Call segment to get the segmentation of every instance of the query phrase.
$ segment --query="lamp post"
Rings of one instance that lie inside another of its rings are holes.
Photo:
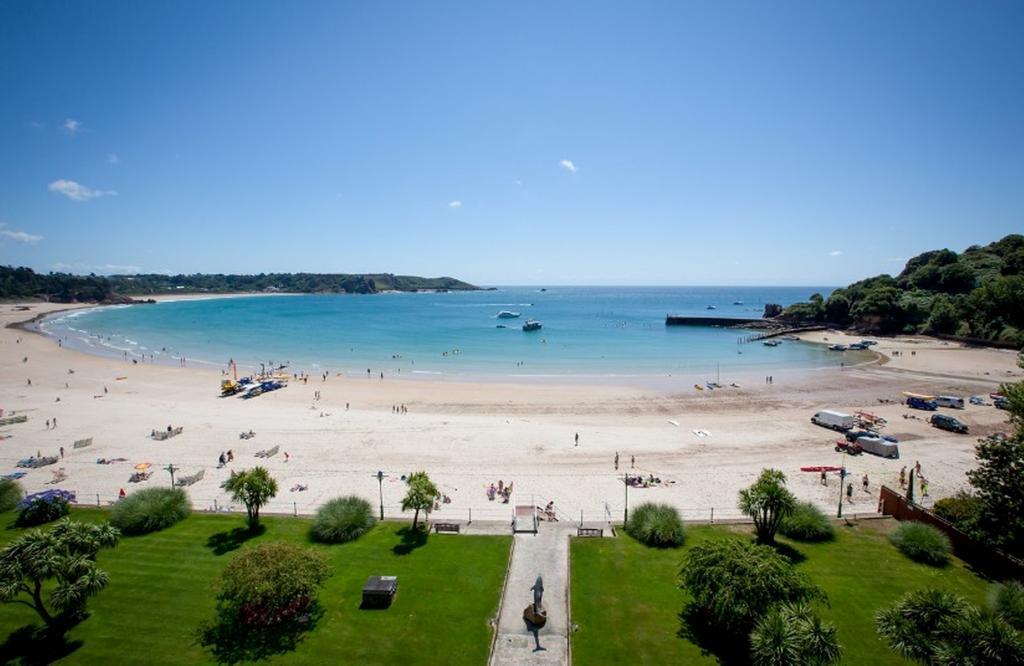
[[[624,474],[623,478],[625,491],[624,518],[624,526],[628,521],[628,492],[629,484],[628,482],[629,478],[629,474]]]
[[[380,510],[380,520],[383,521],[384,519],[383,494],[382,496],[382,482],[385,474],[381,471],[379,471],[375,474],[379,484]]]
[[[171,481],[171,485],[172,489],[175,485],[174,478],[174,473],[180,469],[176,467],[172,464],[167,465],[164,469],[170,473]]]

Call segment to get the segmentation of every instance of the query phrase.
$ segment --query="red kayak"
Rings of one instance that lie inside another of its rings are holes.
[[[805,466],[800,468],[802,472],[838,472],[843,468],[836,466]]]

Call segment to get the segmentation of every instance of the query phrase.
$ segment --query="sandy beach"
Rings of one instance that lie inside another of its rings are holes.
[[[844,459],[857,488],[849,512],[874,512],[880,483],[897,486],[900,468],[920,463],[933,500],[966,485],[964,472],[971,468],[976,437],[1005,429],[1006,412],[974,404],[953,414],[970,425],[971,435],[947,434],[928,425],[927,416],[898,404],[901,391],[986,396],[1002,382],[1021,379],[1014,352],[977,348],[921,337],[878,338],[877,360],[857,367],[779,374],[771,385],[758,381],[738,388],[676,392],[611,384],[508,384],[380,378],[313,377],[252,400],[219,397],[220,372],[103,358],[61,348],[55,340],[11,325],[70,306],[61,304],[0,304],[0,409],[27,416],[29,421],[0,428],[0,474],[16,471],[16,461],[37,454],[64,456],[57,464],[28,470],[21,482],[29,492],[57,487],[76,491],[80,503],[115,502],[119,491],[171,483],[166,467],[174,464],[177,476],[205,473],[202,480],[187,488],[197,509],[232,508],[220,485],[231,471],[262,464],[279,480],[280,491],[268,511],[312,513],[319,504],[340,494],[357,494],[378,505],[377,470],[384,471],[383,498],[387,515],[397,517],[404,488],[400,475],[424,468],[451,499],[437,516],[461,520],[510,520],[512,507],[486,499],[485,488],[491,483],[514,481],[514,503],[544,505],[553,500],[561,520],[621,520],[624,501],[623,472],[661,478],[661,486],[629,489],[629,504],[655,500],[677,506],[688,520],[737,517],[736,494],[767,465],[783,470],[797,496],[833,510],[840,496],[837,476],[822,487],[818,474],[799,471],[803,465],[839,465],[844,458],[833,449],[837,434],[811,424],[809,418],[817,409],[866,410],[889,420],[885,432],[900,439],[900,461],[864,455]],[[801,336],[822,344],[859,340],[835,331]],[[152,477],[143,483],[128,483],[135,464],[151,463]],[[182,426],[182,434],[165,441],[151,439],[151,431]],[[232,450],[234,462],[218,468],[218,454]],[[254,455],[275,446],[279,452],[268,460]],[[74,441],[93,438],[87,448],[74,449]],[[869,475],[869,493],[861,490],[861,475]],[[98,459],[125,458],[124,462],[97,464]],[[394,414],[394,405],[405,405],[408,413]],[[238,434],[251,430],[256,436],[243,441]],[[58,470],[67,478],[50,484]]]

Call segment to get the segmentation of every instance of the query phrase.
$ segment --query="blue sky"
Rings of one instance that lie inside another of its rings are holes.
[[[943,245],[957,250],[1024,230],[1024,3],[1018,2],[636,2],[295,2],[59,2],[7,0],[0,10],[0,263],[76,272],[386,272],[454,276],[484,284],[839,284],[900,268],[907,256]]]

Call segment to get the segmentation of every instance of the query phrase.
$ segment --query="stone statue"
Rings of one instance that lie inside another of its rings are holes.
[[[544,588],[542,578],[539,574],[534,585],[531,589],[534,593],[534,607],[536,611],[542,609],[542,600]]]
[[[543,627],[546,623],[547,613],[543,607],[542,602],[544,587],[542,578],[539,574],[532,589],[533,593],[533,603],[529,605],[524,609],[523,616],[526,621],[535,628]]]

